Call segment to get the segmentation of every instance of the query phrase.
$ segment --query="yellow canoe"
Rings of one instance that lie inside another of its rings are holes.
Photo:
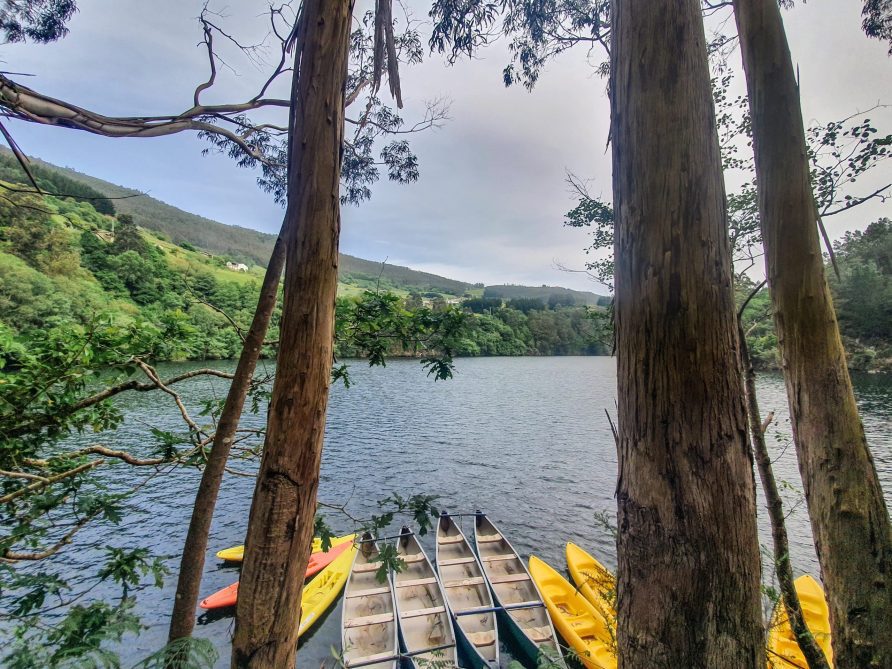
[[[569,541],[566,546],[566,555],[569,571],[574,582],[582,594],[594,606],[610,629],[615,629],[616,623],[615,599],[616,595],[616,580],[613,574],[585,550]]]
[[[833,666],[833,657],[830,631],[829,610],[822,586],[810,575],[803,575],[793,581],[798,595],[806,623],[826,657],[831,667]],[[779,600],[775,606],[768,635],[768,666],[773,669],[790,669],[794,667],[806,667],[807,663],[799,647],[786,615],[782,600]]]
[[[551,567],[535,556],[530,556],[529,571],[542,596],[555,627],[565,641],[577,654],[581,662],[589,669],[616,669],[617,663],[615,652],[615,635],[595,608],[574,586]]]
[[[241,545],[222,550],[216,553],[216,557],[222,560],[232,562],[239,562],[243,561],[244,555],[244,545]],[[355,538],[355,534],[351,534],[338,537],[333,537],[331,541],[332,546],[338,545],[347,541],[351,541]],[[311,552],[315,553],[322,551],[322,542],[320,538],[314,538]]]
[[[311,581],[305,585],[302,595],[301,604],[301,618],[298,633],[300,637],[317,622],[333,603],[344,587],[348,579],[357,549],[355,545],[346,550],[327,566]]]

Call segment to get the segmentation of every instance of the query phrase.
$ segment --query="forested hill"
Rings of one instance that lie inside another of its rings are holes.
[[[178,245],[185,243],[213,254],[251,265],[266,266],[276,236],[239,226],[224,224],[177,208],[138,191],[102,180],[66,167],[60,167],[32,157],[38,175],[43,172],[48,178],[61,177],[67,185],[74,181],[88,187],[97,194],[117,199],[110,201],[116,213],[129,214],[138,226],[158,234]],[[471,291],[479,296],[482,284],[473,284],[403,267],[341,254],[339,272],[342,283],[366,287],[380,282],[382,287],[407,292],[428,292],[459,296]],[[597,305],[600,296],[586,291],[572,291],[559,287],[491,286],[507,298],[548,298],[554,294],[571,292],[577,304]],[[0,149],[0,180],[26,183],[26,177],[8,149]]]

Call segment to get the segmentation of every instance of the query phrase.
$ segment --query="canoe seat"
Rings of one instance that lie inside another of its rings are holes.
[[[438,566],[449,566],[454,565],[471,563],[475,562],[476,558],[472,557],[465,557],[461,558],[457,558],[445,560],[441,560],[438,562]]]
[[[452,544],[463,543],[465,540],[462,535],[458,535],[450,537],[446,536],[442,537],[438,537],[437,542],[440,544]]]
[[[412,563],[424,561],[426,559],[424,555],[420,553],[412,554],[401,555],[397,556],[406,563]]]
[[[403,581],[396,582],[396,587],[401,588],[413,586],[433,584],[437,582],[437,577],[427,577],[425,578],[411,579]]]
[[[347,593],[344,598],[348,599],[385,594],[389,593],[390,589],[387,585],[382,587],[365,589]]]
[[[344,628],[349,628],[373,625],[386,623],[394,621],[393,612],[381,614],[366,616],[344,620],[343,625]]]
[[[481,632],[464,632],[465,635],[472,644],[476,647],[485,647],[494,644],[496,639],[494,631],[483,631]]]
[[[499,541],[503,539],[502,535],[498,534],[484,535],[478,534],[476,538],[478,543],[486,543],[495,542]]]
[[[351,664],[361,664],[374,663],[378,661],[382,662],[396,659],[397,656],[395,651],[391,651],[365,656],[345,659],[345,666],[350,668]]]
[[[539,643],[553,640],[551,627],[545,626],[540,626],[538,627],[534,627],[524,628],[523,631],[526,635],[528,637],[535,642]]]
[[[540,600],[531,600],[529,601],[517,602],[505,605],[511,607],[525,607],[530,608],[539,607],[543,607],[544,603]]]
[[[382,563],[371,563],[360,565],[354,565],[352,571],[355,573],[361,573],[376,572],[382,565]]]
[[[418,609],[400,612],[400,618],[409,618],[423,616],[440,614],[445,612],[445,606],[438,606],[436,607]]]
[[[447,588],[466,587],[476,585],[484,584],[486,580],[482,577],[473,577],[469,578],[449,581],[444,581],[444,587]]]
[[[480,606],[459,609],[455,609],[454,612],[456,614],[469,615],[474,613],[478,611],[481,613],[489,613],[493,611],[493,607],[488,605]]]
[[[485,562],[506,561],[506,560],[519,559],[517,555],[513,554],[502,554],[498,555],[493,555],[480,558]]]
[[[494,576],[490,577],[490,582],[493,584],[497,584],[515,582],[530,580],[530,576],[524,572],[520,574],[510,574],[502,576]]]

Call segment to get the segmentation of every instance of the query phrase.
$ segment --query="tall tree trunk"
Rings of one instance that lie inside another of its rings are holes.
[[[892,666],[892,527],[857,409],[823,265],[816,226],[817,214],[811,186],[798,88],[777,0],[734,0],[734,4],[748,88],[753,131],[759,206],[768,280],[770,286],[795,441],[814,538],[829,603],[835,663],[840,669]]]
[[[301,596],[312,537],[332,359],[340,222],[339,195],[340,158],[344,128],[344,98],[352,0],[305,0],[300,13],[292,98],[293,123],[290,132],[288,203],[284,228],[287,253],[284,301],[276,379],[273,387],[264,452],[250,512],[232,652],[232,667],[290,668],[294,667]]]
[[[765,658],[760,599],[760,559],[756,524],[755,487],[737,355],[737,341],[724,191],[699,0],[614,0],[611,61],[611,115],[616,266],[615,307],[618,364],[619,472],[618,489],[618,645],[621,667],[629,669],[730,667],[764,669]]]
[[[198,489],[182,554],[177,588],[169,631],[169,642],[192,634],[195,621],[195,613],[212,519],[225,468],[247,396],[275,306],[280,278],[285,262],[285,249],[281,234],[276,242],[268,265],[251,325],[247,333],[225,403],[219,418],[212,446]]]
[[[805,622],[795,585],[789,553],[789,546],[781,497],[777,486],[764,436],[772,415],[762,424],[756,391],[756,378],[744,332],[738,318],[738,331],[741,365],[744,375],[747,409],[752,446],[766,501],[772,533],[774,562],[783,603],[792,630],[810,669],[830,669],[826,657]]]

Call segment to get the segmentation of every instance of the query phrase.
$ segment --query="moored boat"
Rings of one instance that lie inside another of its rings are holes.
[[[820,584],[811,575],[804,575],[795,579],[794,584],[806,624],[827,659],[829,665],[833,668],[833,656],[829,615],[829,609],[824,592]],[[799,647],[787,616],[783,601],[779,599],[775,606],[768,633],[768,666],[773,669],[790,669],[807,666],[807,662]]]
[[[244,545],[241,545],[221,550],[216,553],[216,557],[227,562],[242,562],[244,558]],[[345,541],[352,541],[356,536],[352,534],[341,537],[332,538],[331,545],[334,546]],[[311,552],[314,553],[322,552],[322,539],[317,537],[313,539]]]
[[[356,535],[352,534],[332,539],[329,551],[321,552],[321,540],[319,546],[320,550],[311,554],[305,574],[305,579],[312,577],[323,569],[351,547]],[[236,605],[237,601],[239,582],[237,581],[202,600],[198,606],[207,610],[223,608]]]
[[[616,612],[615,608],[616,582],[615,576],[595,558],[576,544],[568,542],[566,546],[566,556],[569,571],[574,582],[581,593],[595,608],[608,626],[615,628],[616,624]]]
[[[445,595],[431,564],[419,542],[412,532],[404,526],[397,541],[397,555],[405,565],[403,569],[393,574],[397,615],[399,624],[401,643],[406,655],[406,664],[410,666],[441,666],[443,662],[449,666],[458,666],[456,639],[451,617],[446,607]]]
[[[445,512],[439,519],[436,537],[436,564],[438,573],[459,641],[473,669],[499,666],[499,638],[493,599],[479,562],[463,532]]]
[[[305,585],[301,600],[301,616],[299,624],[298,636],[300,637],[319,621],[338,596],[348,580],[356,550],[356,546],[351,541],[343,551],[311,581]]]
[[[495,606],[505,608],[500,614],[507,631],[530,662],[537,663],[541,653],[547,655],[551,662],[563,664],[558,641],[542,597],[521,558],[507,539],[485,515],[479,513],[475,518],[475,545],[484,576],[493,594]]]
[[[555,570],[537,557],[530,556],[529,572],[541,593],[556,628],[566,642],[576,653],[582,663],[589,669],[616,669],[615,638],[613,631],[594,607],[575,587]]]
[[[381,554],[377,544],[367,532],[363,537],[355,557],[345,589],[342,611],[342,656],[345,667],[350,668],[358,666],[374,669],[396,669],[399,655],[398,628],[396,618],[393,583],[388,573],[382,582],[377,575],[383,563],[375,559]]]

